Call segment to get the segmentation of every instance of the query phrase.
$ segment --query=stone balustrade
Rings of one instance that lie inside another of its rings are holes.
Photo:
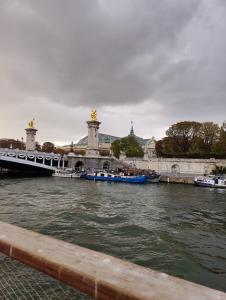
[[[0,156],[5,156],[20,159],[27,160],[44,164],[51,166],[60,167],[60,166],[64,167],[64,164],[65,158],[60,155],[61,154],[50,153],[35,151],[29,151],[17,149],[1,148],[0,149]]]

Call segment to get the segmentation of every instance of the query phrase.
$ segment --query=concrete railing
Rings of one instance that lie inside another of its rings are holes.
[[[119,299],[136,300],[140,299],[163,300],[209,300],[226,299],[226,294],[222,292],[202,286],[136,265],[95,251],[90,250],[24,229],[15,226],[0,222],[0,252],[49,275],[67,284],[72,286],[96,299]]]

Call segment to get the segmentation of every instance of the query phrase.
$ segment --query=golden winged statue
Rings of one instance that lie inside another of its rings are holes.
[[[28,126],[28,127],[33,129],[34,127],[34,117],[33,119],[29,121]]]
[[[92,121],[97,121],[97,112],[94,108],[94,110],[92,110],[90,116]]]

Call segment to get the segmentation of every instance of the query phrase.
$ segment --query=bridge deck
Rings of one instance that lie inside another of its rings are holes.
[[[34,167],[47,170],[52,170],[52,171],[56,169],[56,167],[49,166],[44,164],[32,161],[22,159],[13,157],[5,156],[0,156],[0,166],[5,166],[7,165],[13,167],[14,164],[15,168],[17,167],[20,166]]]

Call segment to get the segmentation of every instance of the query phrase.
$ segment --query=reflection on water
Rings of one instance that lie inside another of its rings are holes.
[[[160,184],[156,185],[133,185],[83,181],[83,180],[55,178],[37,178],[33,179],[18,179],[0,180],[0,220],[21,226],[96,250],[104,252],[133,262],[148,267],[190,280],[207,286],[226,291],[226,190],[218,190],[201,188],[193,186]]]

